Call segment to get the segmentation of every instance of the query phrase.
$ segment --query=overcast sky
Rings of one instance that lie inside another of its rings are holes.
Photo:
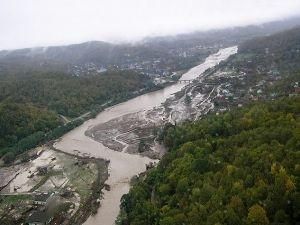
[[[8,49],[39,46],[67,44],[93,40],[116,41],[123,40],[127,41],[136,40],[146,36],[161,35],[181,33],[197,30],[204,30],[216,28],[265,22],[280,18],[286,18],[293,15],[300,14],[300,0],[0,0],[0,49]]]

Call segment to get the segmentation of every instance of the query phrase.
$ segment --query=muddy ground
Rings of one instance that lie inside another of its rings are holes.
[[[112,150],[134,154],[140,154],[154,159],[161,158],[163,154],[166,150],[156,141],[157,134],[163,125],[168,122],[168,123],[177,124],[187,120],[192,121],[197,120],[211,111],[223,110],[215,107],[214,102],[216,98],[220,97],[223,92],[227,91],[227,87],[230,81],[236,78],[234,71],[226,71],[226,73],[219,70],[208,76],[201,77],[195,80],[168,99],[162,105],[151,110],[133,113],[113,119],[89,129],[85,133],[86,135],[101,143]],[[224,79],[219,79],[226,77],[227,82],[223,82]]]
[[[194,120],[205,114],[213,108],[212,98],[216,95],[217,88],[211,85],[202,85],[199,80],[187,86],[175,95],[170,98],[162,105],[151,110],[128,114],[95,126],[85,132],[86,135],[101,143],[105,146],[112,150],[122,152],[133,154],[141,154],[141,155],[156,159],[161,158],[165,150],[162,146],[159,146],[156,140],[157,134],[164,124],[168,122],[175,124],[187,120]]]
[[[101,191],[108,176],[107,168],[109,163],[104,160],[79,157],[63,153],[45,145],[37,148],[30,151],[29,154],[34,157],[28,162],[0,168],[0,174],[3,179],[0,179],[0,184],[1,188],[0,195],[0,223],[17,224],[24,223],[31,213],[40,209],[34,205],[33,198],[41,193],[55,193],[55,204],[48,207],[55,208],[69,206],[69,208],[65,208],[66,214],[53,213],[54,223],[58,219],[65,224],[82,224],[92,213],[97,211],[101,196]]]

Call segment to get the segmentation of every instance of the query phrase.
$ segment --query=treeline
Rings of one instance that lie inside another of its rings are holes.
[[[4,77],[0,77],[0,101],[8,99],[16,103],[31,103],[38,107],[45,107],[65,116],[74,117],[100,106],[109,101],[120,101],[132,96],[132,92],[142,89],[151,88],[153,85],[149,78],[131,71],[111,71],[101,75],[96,76],[76,77],[61,73],[41,73],[35,72],[21,75]]]
[[[149,171],[146,178],[140,178],[128,194],[123,196],[121,203],[121,211],[117,224],[128,225],[138,225],[143,224],[154,225],[180,225],[184,224],[197,225],[210,225],[221,224],[236,225],[297,224],[300,220],[300,195],[299,191],[300,173],[299,157],[300,153],[300,97],[295,98],[284,98],[270,103],[257,103],[242,109],[231,111],[221,115],[211,115],[194,123],[185,123],[179,126],[168,125],[162,134],[162,140],[169,150],[156,169]]]
[[[67,132],[82,124],[84,120],[80,119],[78,119],[64,125],[60,125],[52,130],[48,131],[49,132],[43,131],[37,131],[21,139],[15,143],[10,145],[11,146],[5,147],[0,149],[0,156],[3,160],[5,164],[8,164],[15,160],[16,156],[21,154],[32,148],[58,138]],[[27,156],[25,153],[22,158],[20,159],[25,161],[27,160]]]
[[[19,104],[13,103],[9,101],[4,102],[0,103],[0,149],[13,145],[22,139],[38,131],[43,132],[48,132],[56,127],[61,124],[59,119],[57,115],[53,112],[43,109],[38,108],[30,104]]]

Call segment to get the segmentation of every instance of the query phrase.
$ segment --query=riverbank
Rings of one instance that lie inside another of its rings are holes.
[[[141,74],[139,75],[144,79],[141,85],[136,86],[123,90],[122,84],[127,82],[119,82],[124,93],[113,96],[103,104],[99,105],[104,102],[99,100],[99,104],[87,102],[84,109],[89,112],[79,111],[84,114],[78,115],[77,112],[73,116],[77,115],[78,117],[68,117],[66,111],[58,107],[56,110],[52,111],[45,106],[42,111],[39,107],[43,104],[36,106],[29,104],[21,104],[8,101],[8,104],[2,104],[1,115],[4,119],[2,122],[3,127],[8,128],[3,130],[3,134],[1,138],[0,155],[0,166],[9,166],[18,157],[23,154],[24,158],[28,158],[25,153],[31,149],[45,144],[49,141],[55,140],[82,123],[84,121],[94,117],[106,108],[135,97],[139,95],[161,89],[174,82],[170,77],[165,78],[167,82],[155,85],[152,78]],[[64,107],[71,111],[72,111],[75,106],[71,105]],[[132,73],[136,75],[134,71],[120,72],[122,73]],[[81,103],[85,101],[79,99],[75,100]],[[126,81],[126,77],[121,78]],[[108,90],[108,93],[114,90]],[[66,100],[62,102],[68,102]]]
[[[110,161],[109,168],[109,176],[107,183],[111,187],[110,191],[104,191],[104,197],[100,208],[95,216],[88,219],[84,224],[89,225],[102,224],[109,225],[113,224],[118,214],[120,201],[122,195],[128,192],[130,187],[129,183],[131,178],[135,175],[137,175],[146,170],[146,165],[152,162],[158,162],[139,154],[128,154],[128,152],[124,151],[124,147],[120,147],[121,151],[115,151],[105,146],[107,144],[93,138],[93,134],[98,131],[96,127],[107,127],[108,124],[104,125],[106,123],[110,123],[115,119],[120,119],[124,116],[137,113],[141,114],[154,108],[159,108],[166,100],[186,86],[187,84],[180,82],[167,87],[161,90],[142,95],[128,101],[119,104],[109,108],[100,113],[96,118],[88,120],[78,127],[63,136],[60,141],[56,142],[54,146],[58,149],[71,154],[79,154],[98,158],[102,158]],[[237,48],[231,48],[223,49],[207,58],[204,63],[190,70],[181,77],[184,79],[195,79],[206,70],[235,53]],[[109,133],[119,135],[118,131]],[[126,143],[126,139],[122,138],[121,141]],[[111,130],[115,130],[115,126],[111,126]],[[91,137],[85,136],[87,131]],[[120,140],[120,137],[116,137],[116,140]],[[128,133],[126,137],[131,137]],[[117,122],[113,123],[117,126]]]

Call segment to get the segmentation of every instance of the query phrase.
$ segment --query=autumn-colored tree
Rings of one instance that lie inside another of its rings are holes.
[[[249,208],[249,210],[247,220],[247,224],[250,225],[267,225],[269,224],[269,220],[266,214],[266,212],[263,207],[262,207],[257,204],[256,204]]]

